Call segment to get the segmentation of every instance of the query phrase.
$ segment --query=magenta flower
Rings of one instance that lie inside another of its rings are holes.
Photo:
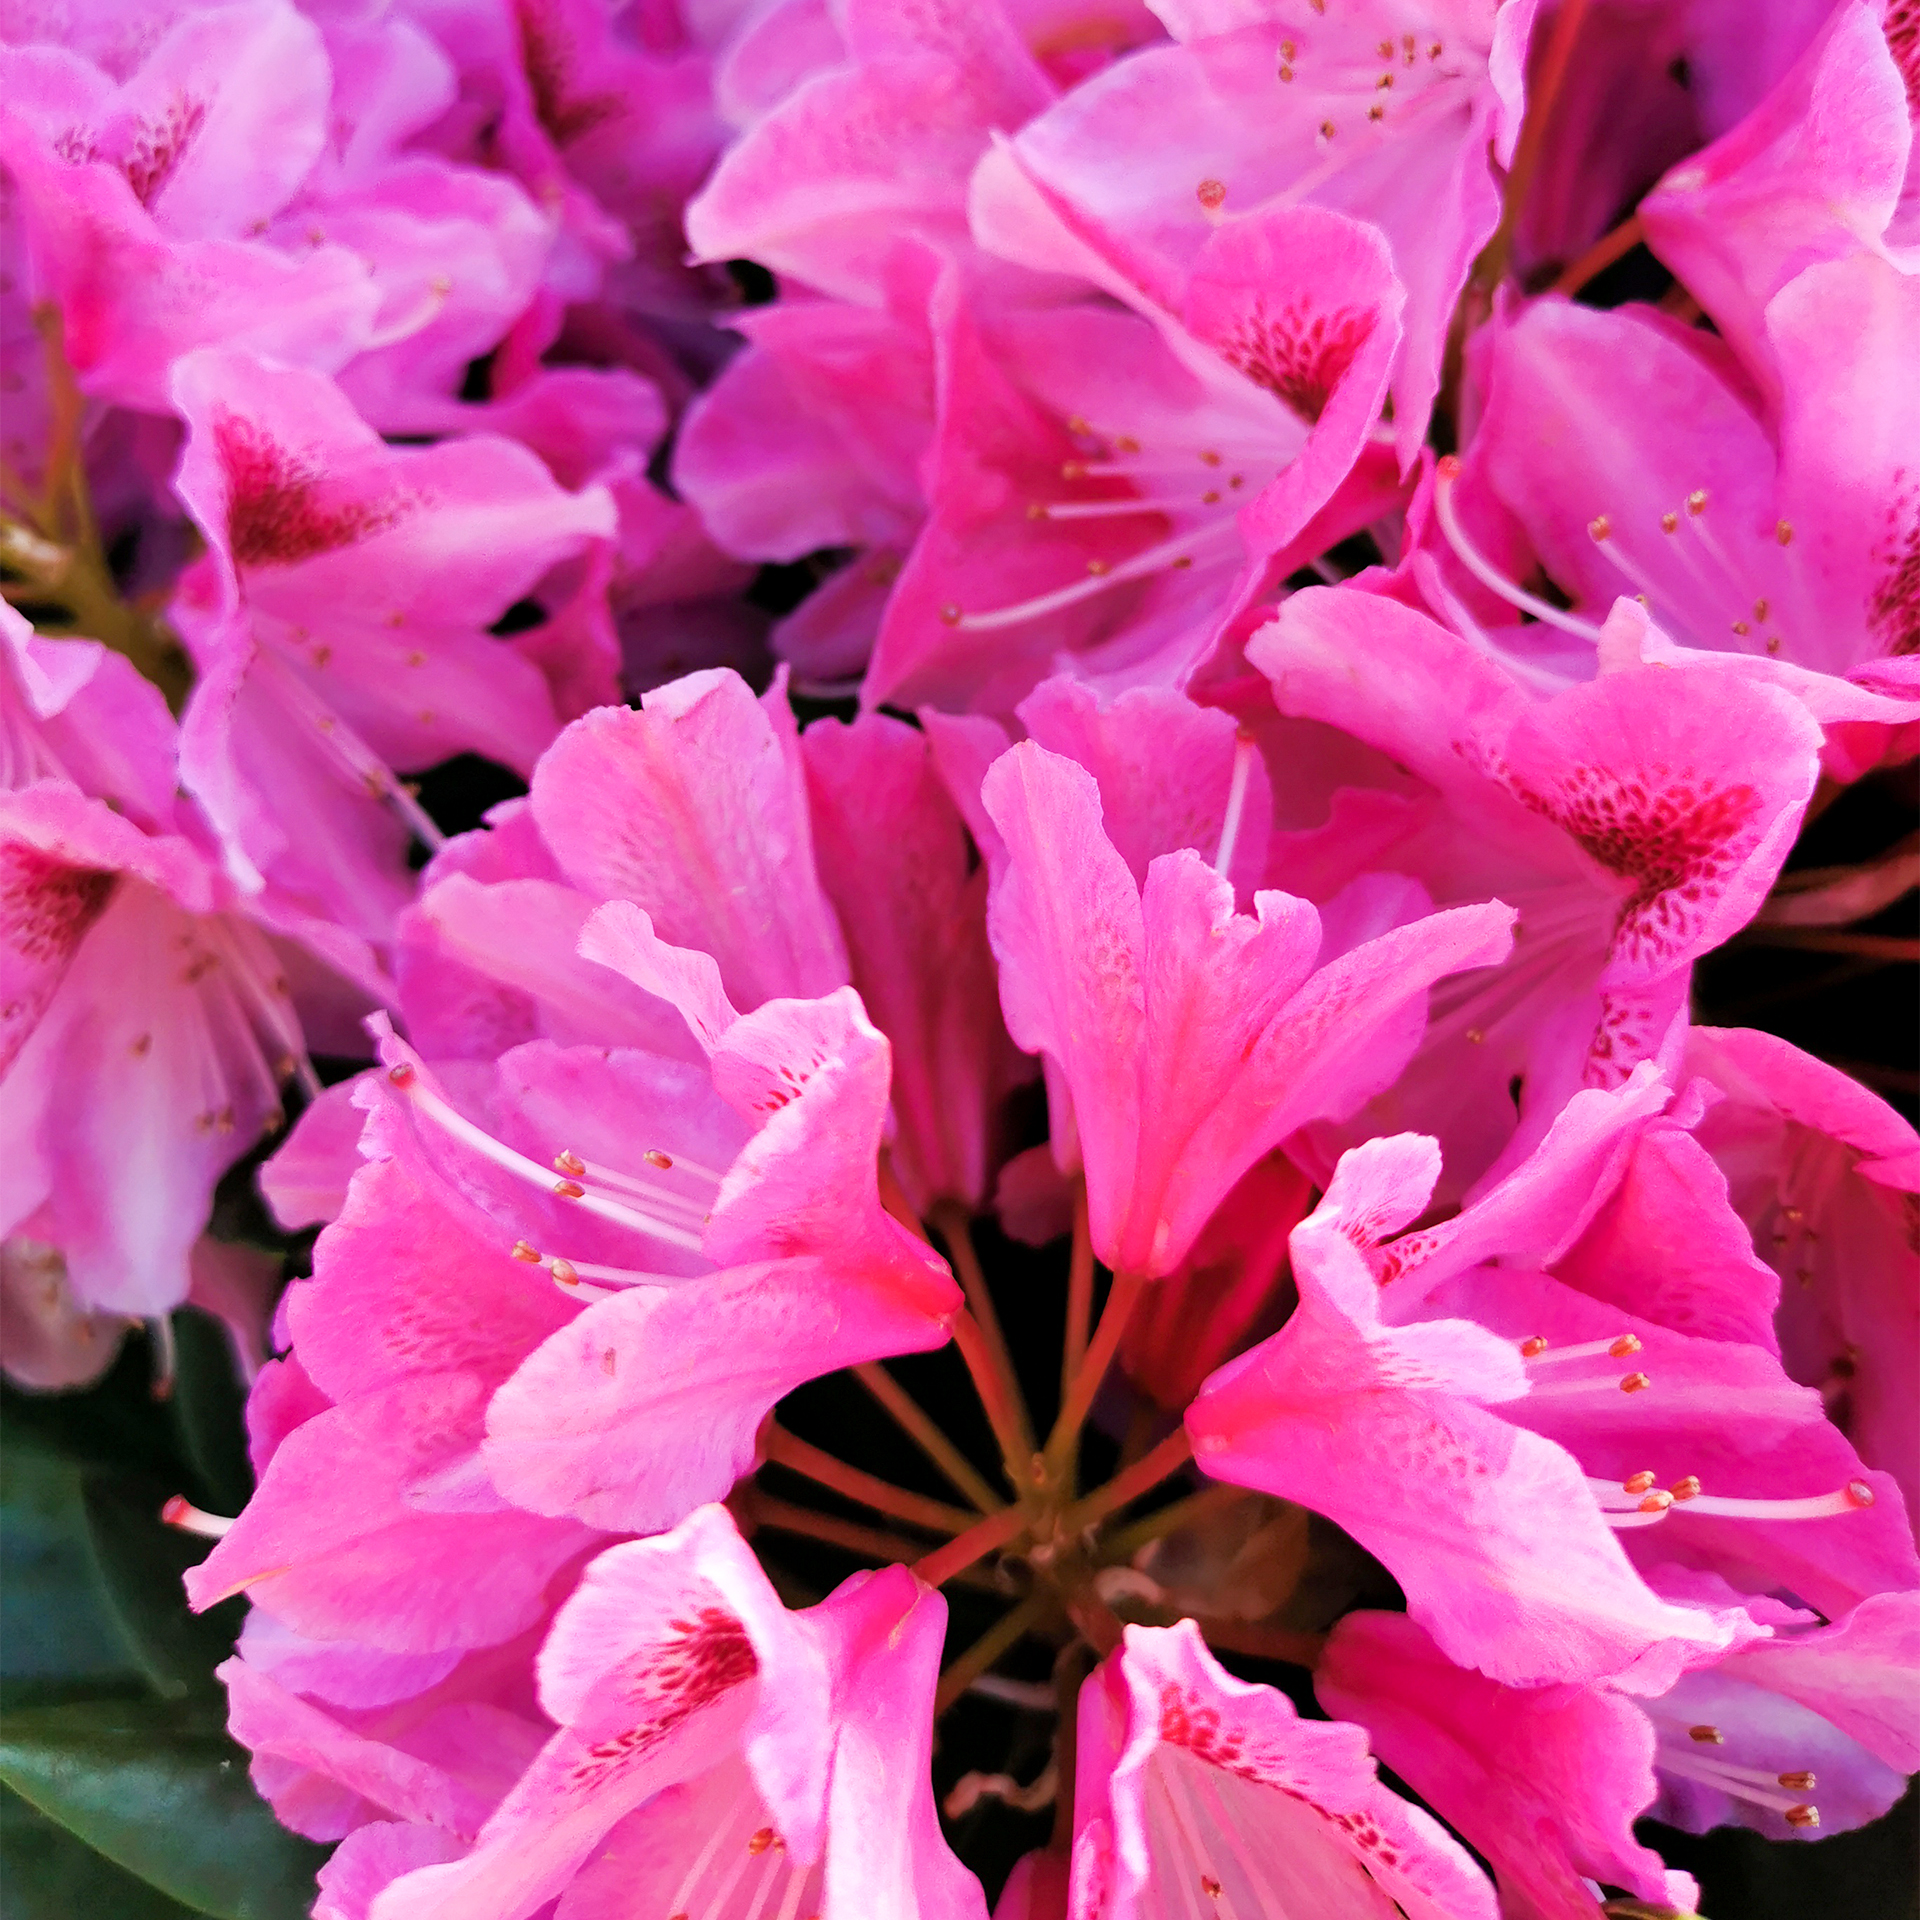
[[[1575,1106],[1622,1105],[1622,1095],[1578,1098],[1539,1149],[1539,1163],[1563,1162],[1557,1222],[1523,1169],[1444,1229],[1390,1239],[1423,1210],[1439,1170],[1434,1144],[1412,1136],[1376,1141],[1345,1156],[1319,1209],[1293,1233],[1293,1269],[1302,1304],[1283,1331],[1213,1376],[1186,1417],[1198,1458],[1210,1474],[1295,1499],[1334,1519],[1388,1563],[1407,1592],[1409,1611],[1450,1657],[1511,1685],[1608,1678],[1634,1692],[1665,1692],[1681,1673],[1752,1637],[1752,1624],[1727,1606],[1676,1608],[1636,1570],[1669,1556],[1727,1568],[1762,1592],[1786,1587],[1834,1615],[1885,1587],[1915,1584],[1913,1548],[1893,1480],[1871,1472],[1767,1351],[1659,1328],[1529,1267],[1551,1260],[1551,1236],[1575,1229],[1582,1188],[1610,1143],[1572,1124]]]
[[[473,750],[528,771],[560,725],[542,668],[485,628],[551,570],[614,530],[606,494],[568,495],[524,449],[486,438],[427,450],[388,450],[325,379],[235,358],[189,357],[179,363],[173,390],[191,428],[178,486],[211,546],[208,561],[188,576],[175,612],[204,673],[183,726],[183,774],[224,834],[238,877],[256,887],[265,881],[374,941],[383,941],[409,892],[403,860],[410,830],[439,840],[393,775]],[[279,824],[289,782],[307,810],[308,830],[295,839]]]
[[[1541,698],[1517,674],[1393,599],[1356,591],[1310,589],[1291,598],[1248,646],[1283,712],[1329,722],[1388,754],[1432,789],[1432,812],[1385,857],[1444,904],[1499,893],[1519,911],[1516,954],[1506,967],[1444,991],[1420,1056],[1396,1095],[1395,1112],[1435,1128],[1455,1174],[1477,1177],[1512,1138],[1511,1080],[1520,1078],[1521,1127],[1512,1151],[1523,1153],[1578,1087],[1619,1085],[1637,1063],[1671,1050],[1693,959],[1725,939],[1756,912],[1785,856],[1817,777],[1818,729],[1800,704],[1766,685],[1696,679],[1636,664]]]
[[[917,1920],[968,1920],[985,1912],[977,1887],[941,1845],[925,1774],[930,1742],[930,1695],[946,1608],[901,1572],[852,1581],[812,1611],[789,1615],[722,1511],[706,1508],[668,1536],[615,1548],[596,1559],[558,1615],[538,1660],[540,1699],[556,1730],[462,1859],[398,1876],[372,1904],[372,1920],[522,1919],[563,1891],[570,1911],[589,1916],[622,1912],[635,1898],[670,1913],[718,1910],[738,1896],[769,1910],[837,1916],[879,1910]]]
[[[1141,886],[1104,830],[1100,789],[1084,768],[1031,742],[1015,747],[989,771],[981,798],[1007,846],[989,914],[1011,1035],[1048,1062],[1050,1089],[1067,1095],[1087,1178],[1094,1249],[1113,1269],[1143,1278],[1164,1276],[1181,1262],[1212,1211],[1256,1160],[1311,1120],[1348,1115],[1395,1076],[1418,1041],[1427,986],[1449,972],[1492,964],[1507,953],[1509,910],[1493,904],[1425,918],[1418,888],[1356,890],[1324,918],[1311,904],[1274,891],[1256,894],[1252,916],[1236,912],[1232,885],[1217,871],[1233,863],[1233,828],[1225,829],[1212,866],[1190,845],[1154,857]]]
[[[0,24],[0,1356],[4,1368],[7,1901],[279,1912],[315,1846],[314,1920],[1221,1920],[1735,1920],[1739,1883],[1874,1911],[1920,1727],[1920,1271],[1903,978],[1920,855],[1900,818],[1920,740],[1919,13],[1901,0],[348,0],[10,0]],[[258,1806],[206,1719],[217,1680]]]
[[[1413,21],[1395,6],[1368,3],[1305,19],[1279,6],[1198,1],[1164,9],[1177,45],[1144,50],[1089,80],[1017,136],[1011,149],[1024,169],[1072,210],[1077,225],[1115,235],[1120,269],[1152,298],[1178,282],[1210,240],[1208,214],[1216,208],[1259,217],[1268,208],[1320,207],[1371,224],[1384,239],[1407,298],[1406,334],[1393,373],[1395,437],[1403,465],[1412,463],[1439,383],[1445,330],[1474,258],[1497,224],[1500,201],[1487,156],[1507,165],[1518,129],[1532,5],[1460,0]]]
[[[1246,1913],[1309,1911],[1428,1920],[1494,1920],[1494,1892],[1465,1851],[1424,1811],[1402,1800],[1378,1781],[1360,1728],[1301,1720],[1286,1697],[1269,1687],[1246,1685],[1222,1670],[1190,1623],[1173,1629],[1128,1628],[1123,1645],[1086,1683],[1079,1706],[1078,1785],[1074,1811],[1073,1912],[1093,1920],[1135,1920],[1175,1911]]]
[[[1226,624],[1264,584],[1295,565],[1294,545],[1326,509],[1332,541],[1384,511],[1392,499],[1392,461],[1366,457],[1399,336],[1402,290],[1378,232],[1340,215],[1302,208],[1221,220],[1178,274],[1144,291],[1006,150],[983,163],[974,200],[982,242],[1050,276],[1078,276],[1118,301],[996,313],[952,274],[932,294],[938,425],[926,463],[930,515],[888,603],[863,698],[1003,712],[1066,657],[1113,683],[1184,683],[1207,659]]]
[[[1687,1062],[1726,1095],[1700,1122],[1698,1137],[1725,1170],[1735,1208],[1751,1233],[1755,1252],[1780,1275],[1780,1339],[1784,1362],[1792,1377],[1820,1391],[1833,1418],[1867,1461],[1898,1479],[1911,1511],[1920,1510],[1920,1424],[1903,1359],[1920,1329],[1920,1257],[1910,1229],[1914,1194],[1920,1190],[1920,1140],[1906,1121],[1858,1083],[1767,1033],[1701,1027],[1689,1036]]]

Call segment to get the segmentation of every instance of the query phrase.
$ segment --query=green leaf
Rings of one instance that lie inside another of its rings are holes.
[[[124,1872],[53,1823],[13,1793],[0,1789],[0,1871],[3,1875],[6,1920],[189,1920],[194,1911]]]
[[[90,1701],[9,1714],[0,1729],[0,1779],[46,1816],[117,1865],[196,1911],[226,1920],[298,1920],[312,1905],[314,1875],[326,1851],[285,1831],[251,1789],[244,1753],[228,1739],[210,1708],[124,1701]]]
[[[81,1495],[81,1472],[72,1463],[38,1445],[10,1437],[0,1453],[0,1672],[6,1682],[62,1682],[99,1686],[136,1680],[143,1671],[125,1643],[91,1546]]]
[[[116,1476],[95,1470],[81,1475],[81,1497],[91,1546],[106,1601],[129,1652],[154,1690],[167,1699],[220,1692],[212,1670],[231,1653],[245,1605],[238,1598],[198,1617],[189,1609],[182,1583],[184,1572],[207,1556],[212,1543],[168,1526],[158,1516],[167,1490],[143,1476]]]
[[[223,1323],[198,1309],[184,1308],[171,1316],[176,1348],[176,1372],[170,1412],[180,1451],[198,1480],[198,1496],[223,1513],[237,1513],[251,1497],[253,1478],[247,1452],[244,1413],[246,1392],[237,1372],[231,1341]]]

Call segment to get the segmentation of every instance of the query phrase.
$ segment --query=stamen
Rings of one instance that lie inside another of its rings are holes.
[[[1609,1340],[1595,1340],[1547,1352],[1549,1343],[1544,1336],[1534,1336],[1522,1343],[1520,1350],[1523,1358],[1536,1362],[1540,1366],[1593,1357],[1625,1358],[1641,1350],[1642,1342],[1630,1332]]]
[[[1716,1726],[1701,1724],[1689,1728],[1689,1737],[1698,1744],[1724,1745],[1725,1736]]]
[[[1740,1498],[1702,1495],[1698,1477],[1689,1475],[1675,1482],[1671,1490],[1657,1489],[1651,1472],[1635,1473],[1617,1489],[1613,1483],[1589,1478],[1590,1486],[1610,1525],[1645,1525],[1644,1515],[1657,1520],[1677,1508],[1691,1514],[1772,1522],[1827,1518],[1862,1510],[1875,1504],[1872,1487],[1858,1480],[1831,1494],[1796,1498]],[[1636,1500],[1637,1506],[1629,1511],[1622,1503]]]
[[[1601,629],[1558,608],[1509,581],[1472,544],[1460,522],[1451,496],[1461,468],[1457,456],[1447,455],[1438,464],[1434,497],[1436,514],[1447,541],[1464,566],[1491,591],[1521,611],[1533,614],[1535,618],[1576,636],[1597,642]]]
[[[993,631],[1015,626],[1091,599],[1111,586],[1150,575],[1178,562],[1175,557],[1221,544],[1238,539],[1237,522],[1222,518],[1204,527],[1150,547],[1142,553],[1111,568],[1105,573],[1009,606],[977,614],[965,614],[955,607],[950,624],[972,632]]]
[[[548,1194],[578,1183],[554,1183],[547,1170],[485,1132],[424,1085],[408,1063],[389,1070],[389,1082],[404,1092],[418,1112],[485,1160]],[[613,1224],[694,1252],[702,1251],[701,1237],[684,1226],[639,1211],[599,1193],[583,1189],[577,1194],[565,1194],[585,1211]],[[516,1257],[527,1259],[524,1240],[514,1247]]]
[[[1533,1398],[1560,1398],[1616,1391],[1630,1395],[1646,1390],[1652,1385],[1650,1377],[1641,1371],[1616,1378],[1609,1376],[1566,1382],[1551,1380],[1544,1382],[1530,1380],[1530,1393]]]
[[[235,1519],[208,1513],[194,1506],[182,1496],[176,1494],[164,1503],[160,1516],[165,1524],[200,1537],[216,1540],[223,1538],[235,1524]]]
[[[446,846],[446,838],[407,787],[342,718],[317,695],[301,674],[270,648],[260,650],[280,694],[298,718],[307,722],[335,761],[361,789],[393,810],[429,851],[438,852]]]
[[[1811,1791],[1813,1776],[1807,1773],[1771,1774],[1729,1763],[1715,1756],[1662,1746],[1656,1755],[1656,1766],[1665,1772],[1706,1785],[1754,1805],[1782,1813],[1789,1825],[1805,1828],[1819,1825],[1818,1809],[1778,1790],[1790,1782],[1807,1781],[1809,1786],[1794,1791]]]
[[[1254,750],[1253,738],[1244,728],[1237,732],[1229,794],[1219,844],[1212,864],[1216,873],[1225,878],[1231,865],[1243,813]]]
[[[1872,1488],[1857,1480],[1832,1494],[1784,1499],[1735,1498],[1692,1494],[1685,1503],[1687,1512],[1718,1517],[1778,1521],[1832,1517],[1862,1510],[1875,1504]]]
[[[1082,502],[1032,503],[1027,510],[1029,519],[1063,522],[1124,517],[1145,513],[1177,513],[1189,511],[1197,504],[1192,498],[1132,496],[1121,499]],[[1199,504],[1208,504],[1204,497]]]

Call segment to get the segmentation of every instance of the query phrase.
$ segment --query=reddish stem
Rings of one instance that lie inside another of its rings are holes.
[[[1027,1514],[1020,1507],[1009,1507],[987,1518],[914,1564],[913,1571],[930,1586],[938,1587],[973,1565],[977,1561],[1007,1545],[1025,1531],[1029,1523]]]
[[[934,1532],[959,1533],[974,1522],[977,1515],[891,1484],[850,1465],[803,1440],[771,1422],[763,1439],[767,1459],[877,1512]]]

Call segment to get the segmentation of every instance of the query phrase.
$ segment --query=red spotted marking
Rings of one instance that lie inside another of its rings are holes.
[[[1220,349],[1230,364],[1309,422],[1317,422],[1373,330],[1376,316],[1368,309],[1345,308],[1327,312],[1297,300],[1290,302],[1277,316],[1263,303],[1241,321]]]
[[[405,509],[401,500],[327,502],[322,498],[323,471],[313,458],[284,448],[252,421],[224,413],[214,423],[215,447],[228,479],[228,542],[235,564],[244,567],[288,565],[351,546],[394,523]]]

